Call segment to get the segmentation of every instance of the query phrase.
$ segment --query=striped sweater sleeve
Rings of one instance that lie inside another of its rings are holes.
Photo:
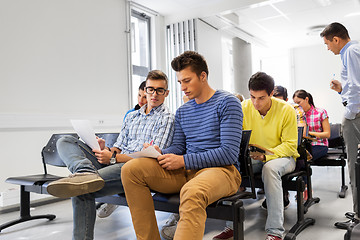
[[[221,111],[220,116],[220,146],[203,152],[186,154],[184,156],[185,165],[186,169],[199,169],[209,167],[215,167],[229,165],[237,165],[241,139],[242,133],[242,121],[243,117],[241,105],[239,101],[236,97],[226,97],[223,101],[220,107]]]

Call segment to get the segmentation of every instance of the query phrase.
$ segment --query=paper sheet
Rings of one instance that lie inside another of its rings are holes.
[[[141,158],[143,157],[156,158],[160,155],[162,155],[153,147],[155,146],[150,146],[141,151],[129,154],[126,154],[129,156],[133,158]]]
[[[100,150],[100,147],[96,138],[94,129],[93,128],[89,120],[71,120],[71,123],[73,127],[77,133],[80,138],[92,149]]]

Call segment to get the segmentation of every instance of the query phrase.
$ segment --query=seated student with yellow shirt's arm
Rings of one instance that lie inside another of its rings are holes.
[[[273,239],[277,240],[282,239],[285,230],[283,226],[284,202],[287,206],[289,201],[286,195],[283,197],[281,177],[286,174],[292,172],[295,168],[295,160],[299,155],[297,151],[297,142],[298,136],[296,114],[292,106],[283,101],[277,99],[273,97],[274,81],[272,77],[262,72],[258,72],[251,77],[248,84],[251,98],[242,103],[244,116],[243,125],[243,130],[252,130],[250,144],[256,144],[268,149],[274,153],[273,155],[254,155],[252,160],[258,160],[254,166],[254,172],[261,170],[266,199],[262,205],[268,210],[268,214],[265,229],[266,229],[267,239]]]

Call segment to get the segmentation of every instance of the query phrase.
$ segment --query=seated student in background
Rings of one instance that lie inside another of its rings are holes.
[[[306,119],[309,130],[308,134],[316,137],[317,141],[312,143],[312,150],[311,154],[314,160],[318,159],[327,154],[328,148],[328,140],[326,139],[330,137],[330,129],[329,118],[327,113],[325,109],[317,108],[314,104],[312,95],[304,90],[296,90],[293,96],[293,101],[301,106],[305,112]]]
[[[254,164],[254,173],[262,171],[262,178],[264,185],[266,199],[262,205],[268,211],[265,229],[267,235],[266,240],[281,240],[285,230],[283,226],[284,218],[284,201],[290,202],[288,199],[283,199],[283,193],[281,177],[286,174],[292,172],[295,168],[295,160],[299,155],[297,151],[297,145],[298,133],[295,112],[291,105],[281,100],[272,97],[274,88],[274,81],[272,77],[263,72],[258,72],[251,76],[248,86],[250,93],[250,99],[243,101],[242,104],[244,116],[243,121],[243,130],[252,130],[249,144],[257,144],[274,152],[274,155],[250,155],[253,160],[258,160],[258,164]],[[227,239],[225,238],[213,238],[216,239]]]
[[[131,112],[138,110],[147,103],[145,88],[146,86],[146,81],[143,81],[139,86],[137,100],[139,101],[138,102],[135,106],[135,107],[127,111],[124,117],[124,122],[125,120],[127,115]],[[109,216],[120,206],[118,205],[106,203],[99,203],[96,205],[97,211],[97,216],[100,218],[104,218]]]
[[[47,188],[48,193],[55,196],[65,198],[72,197],[73,209],[73,240],[93,239],[96,214],[95,203],[95,198],[107,195],[122,193],[123,189],[121,179],[121,172],[125,162],[133,159],[125,154],[141,151],[144,143],[153,141],[155,144],[165,148],[169,146],[173,138],[174,124],[174,116],[163,103],[169,92],[166,75],[162,72],[158,70],[153,70],[147,75],[146,86],[147,104],[142,107],[137,111],[131,112],[126,118],[121,129],[118,139],[112,148],[105,147],[105,141],[102,139],[98,139],[101,150],[93,150],[76,138],[69,136],[64,137],[58,140],[57,145],[59,155],[72,173],[69,178],[63,178],[49,184]]]
[[[145,89],[146,85],[146,81],[143,81],[139,86],[137,99],[138,101],[138,102],[135,106],[135,107],[127,111],[127,112],[124,117],[124,121],[126,117],[130,112],[136,111],[134,110],[139,110],[141,107],[147,103],[147,99]]]
[[[297,125],[300,127],[304,127],[304,136],[306,136],[306,121],[305,112],[302,108],[302,107],[297,104],[291,104],[294,108],[296,112],[297,118]],[[287,102],[288,100],[288,95],[287,90],[285,87],[278,85],[274,87],[274,95],[272,95],[276,98],[281,99]]]
[[[199,54],[192,51],[187,51],[173,59],[171,64],[176,73],[181,89],[190,100],[177,109],[175,120],[175,129],[173,142],[170,147],[159,150],[163,154],[156,159],[142,158],[130,161],[124,165],[121,173],[127,202],[129,206],[136,235],[138,240],[161,240],[155,216],[153,201],[150,189],[164,193],[180,193],[180,204],[179,211],[180,217],[175,234],[174,239],[181,240],[199,240],[203,238],[206,218],[206,207],[218,199],[236,193],[241,183],[241,177],[239,171],[238,158],[242,132],[242,113],[240,101],[233,95],[225,91],[212,89],[208,82],[208,70],[206,60]]]
[[[245,100],[244,96],[242,94],[238,93],[234,93],[234,94],[240,101],[241,102]]]

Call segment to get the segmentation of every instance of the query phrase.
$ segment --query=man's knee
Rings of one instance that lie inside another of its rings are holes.
[[[274,178],[281,178],[280,172],[279,171],[275,165],[271,164],[264,164],[262,171],[262,174],[263,178],[271,177]]]
[[[142,175],[144,175],[144,173],[150,170],[152,165],[154,165],[153,162],[157,160],[145,158],[134,158],[136,159],[132,159],[124,164],[121,169],[121,178],[123,182],[126,182],[127,179],[134,177],[138,177]]]
[[[72,136],[65,136],[61,137],[61,138],[57,140],[56,144],[57,148],[61,148],[64,144],[70,144],[68,143],[72,144],[77,143],[75,142],[80,141],[78,139]]]
[[[136,165],[137,159],[132,159],[124,164],[121,169],[121,178],[124,183],[129,177],[129,176],[133,175],[134,171],[135,169],[136,171]]]
[[[206,190],[198,186],[194,186],[190,184],[186,184],[181,188],[180,195],[180,201],[184,204],[188,203],[193,205],[193,207],[197,206],[202,205],[206,207],[209,203],[209,199],[208,194]]]

